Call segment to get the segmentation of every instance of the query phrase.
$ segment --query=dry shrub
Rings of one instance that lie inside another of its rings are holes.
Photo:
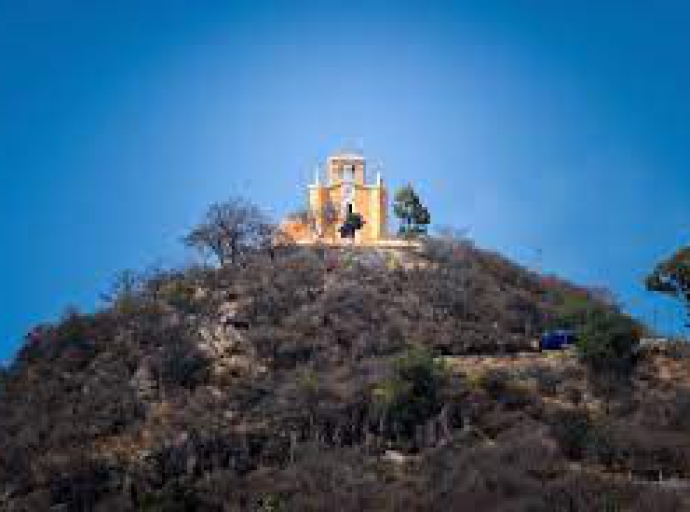
[[[685,509],[681,497],[672,491],[668,491],[650,486],[635,485],[628,482],[611,480],[601,476],[583,473],[575,473],[569,475],[561,480],[549,484],[544,491],[544,508],[534,510],[542,510],[546,512],[567,512],[620,511],[627,510],[639,512],[679,512]]]

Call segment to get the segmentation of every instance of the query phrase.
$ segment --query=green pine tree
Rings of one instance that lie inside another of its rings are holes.
[[[427,232],[427,228],[431,221],[431,217],[429,211],[421,202],[420,198],[411,185],[408,184],[396,192],[393,205],[394,213],[401,221],[399,232],[405,236],[412,236],[416,234],[423,234]]]

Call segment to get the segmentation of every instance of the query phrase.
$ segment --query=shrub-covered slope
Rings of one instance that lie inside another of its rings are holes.
[[[682,492],[650,482],[654,478],[688,477],[690,409],[687,390],[668,375],[683,375],[685,358],[640,354],[632,375],[594,376],[572,356],[555,359],[536,354],[513,357],[505,354],[532,351],[537,334],[564,321],[563,308],[573,302],[618,315],[615,309],[587,291],[553,278],[539,276],[466,242],[429,241],[420,253],[348,249],[292,249],[270,257],[261,255],[221,269],[197,268],[153,274],[120,287],[110,306],[91,316],[70,312],[59,324],[42,326],[31,333],[13,365],[0,375],[0,509],[14,510],[358,510],[682,510]]]

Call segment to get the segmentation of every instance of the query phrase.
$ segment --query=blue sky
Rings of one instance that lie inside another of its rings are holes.
[[[57,318],[69,304],[92,310],[117,270],[183,262],[189,257],[178,240],[211,202],[242,193],[278,216],[301,205],[314,165],[344,144],[359,139],[367,156],[381,161],[390,186],[412,181],[429,204],[435,224],[465,226],[478,244],[582,283],[611,287],[630,310],[666,330],[678,330],[681,316],[671,302],[646,295],[639,281],[658,259],[688,241],[690,218],[690,70],[688,66],[690,9],[682,2],[490,1],[317,1],[0,0],[0,359],[11,357],[32,324]]]

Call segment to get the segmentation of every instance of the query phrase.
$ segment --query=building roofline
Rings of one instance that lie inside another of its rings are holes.
[[[342,181],[337,183],[327,184],[309,184],[306,186],[310,189],[332,189],[343,185]],[[368,189],[384,189],[386,188],[385,184],[369,183],[362,184],[354,183],[355,188]]]
[[[328,157],[328,161],[339,160],[357,160],[362,161],[366,160],[364,156],[360,154],[349,152],[344,152],[338,153],[332,155]]]

